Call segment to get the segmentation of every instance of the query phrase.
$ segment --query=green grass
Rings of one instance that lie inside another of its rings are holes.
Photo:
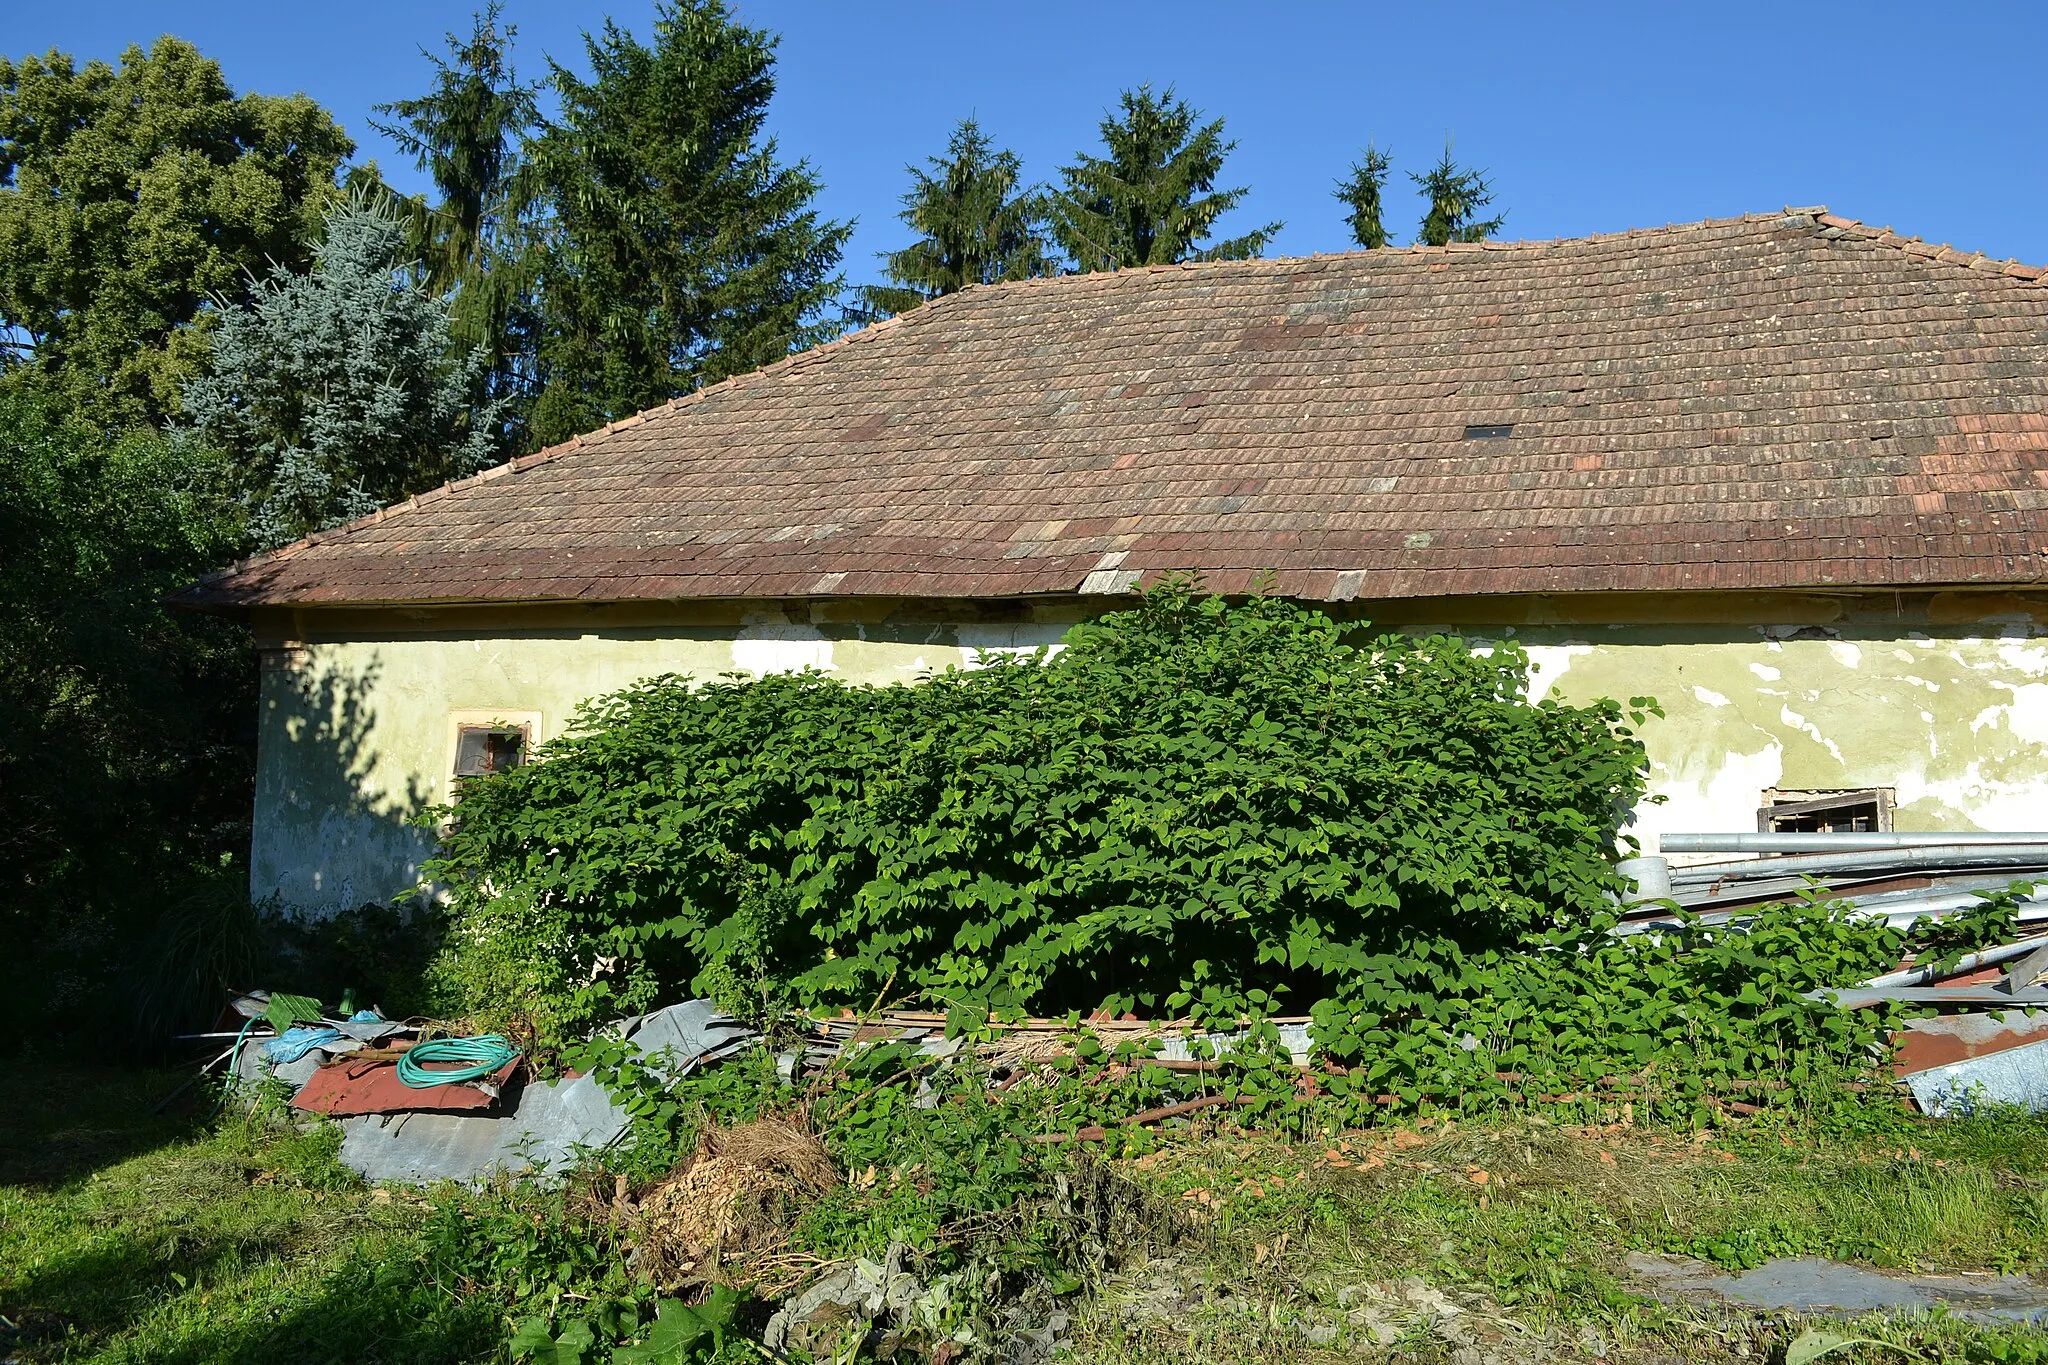
[[[1569,1130],[1529,1122],[1356,1137],[1335,1148],[1216,1136],[1180,1140],[1118,1168],[1161,1204],[1184,1211],[1186,1236],[1124,1246],[1122,1267],[1094,1296],[1069,1298],[1074,1365],[1152,1365],[1169,1361],[1502,1360],[1776,1360],[1800,1323],[1723,1308],[1666,1307],[1644,1298],[1624,1268],[1630,1250],[1686,1251],[1737,1269],[1773,1255],[1820,1254],[1912,1269],[2039,1270],[2048,1265],[2048,1123],[2022,1115],[1934,1124],[1884,1117],[1845,1131],[1755,1123],[1697,1142],[1692,1134],[1640,1129]],[[575,1262],[576,1292],[620,1292],[617,1246],[580,1245],[573,1209],[558,1194],[371,1191],[337,1165],[334,1129],[303,1131],[254,1115],[207,1124],[200,1106],[163,1118],[148,1111],[180,1078],[159,1074],[0,1062],[12,1103],[0,1149],[0,1360],[159,1362],[421,1362],[502,1360],[509,1325],[558,1294],[545,1269]],[[919,1203],[884,1174],[871,1193],[852,1187],[817,1204],[796,1232],[823,1253],[877,1252],[893,1230],[921,1225]],[[1940,1361],[2048,1365],[2048,1333],[1873,1317],[1862,1328]],[[1905,1359],[1868,1349],[1847,1359]]]
[[[309,1361],[437,1361],[491,1358],[499,1333],[495,1318],[429,1287],[380,1275],[381,1268],[417,1262],[426,1202],[376,1195],[335,1163],[336,1130],[303,1133],[246,1116],[209,1129],[191,1116],[162,1120],[147,1113],[178,1081],[159,1075],[11,1064],[0,1066],[0,1081],[17,1100],[0,1157],[0,1312],[12,1326],[6,1348],[20,1361],[248,1362]]]

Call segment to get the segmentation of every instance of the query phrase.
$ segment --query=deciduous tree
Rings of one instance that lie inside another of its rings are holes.
[[[166,36],[147,50],[130,46],[116,68],[97,61],[80,66],[62,52],[0,63],[0,317],[11,367],[40,371],[63,400],[105,426],[154,421],[177,410],[177,391],[204,347],[186,343],[180,332],[209,298],[242,299],[253,272],[272,262],[302,267],[337,168],[354,148],[326,110],[302,95],[274,97],[233,92],[217,64],[185,42]]]
[[[1200,112],[1176,97],[1170,87],[1161,95],[1143,86],[1120,94],[1121,114],[1106,114],[1100,126],[1106,155],[1077,154],[1075,163],[1060,170],[1065,184],[1050,200],[1050,220],[1054,237],[1082,272],[1213,259],[1242,259],[1258,255],[1283,225],[1277,221],[1230,239],[1204,245],[1216,222],[1243,200],[1248,187],[1215,190],[1216,180],[1235,142],[1224,140],[1222,119],[1202,124]]]
[[[88,1019],[104,1046],[110,1015],[108,981],[126,953],[194,880],[246,884],[256,670],[246,628],[217,617],[166,611],[162,596],[230,559],[242,543],[240,518],[220,459],[189,441],[141,430],[112,436],[68,412],[39,376],[27,373],[0,390],[0,933],[8,947],[11,988],[0,1001],[0,1050],[13,1039],[48,1038],[67,1015]]]

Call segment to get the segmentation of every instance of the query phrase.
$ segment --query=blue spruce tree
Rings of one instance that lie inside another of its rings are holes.
[[[494,462],[500,402],[478,400],[489,358],[482,350],[451,347],[449,300],[426,289],[406,247],[406,228],[387,200],[354,195],[330,209],[312,268],[304,275],[277,268],[255,288],[248,304],[218,311],[209,372],[185,387],[185,418],[201,437],[233,460],[247,508],[251,541],[265,549],[337,524]]]

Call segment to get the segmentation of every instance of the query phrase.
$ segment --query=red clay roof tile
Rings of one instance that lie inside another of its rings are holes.
[[[1419,597],[1518,592],[2034,582],[2048,535],[2048,289],[2037,270],[1921,242],[1814,209],[1579,239],[1153,268],[976,288],[215,575],[181,595],[192,606],[852,595],[1002,597],[1073,593],[1114,552],[1119,573],[1200,570],[1219,586],[1248,584],[1270,569],[1276,590],[1304,596]],[[1465,439],[1467,427],[1513,425],[1506,439]]]

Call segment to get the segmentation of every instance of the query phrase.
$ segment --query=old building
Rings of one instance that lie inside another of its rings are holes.
[[[265,659],[252,888],[316,912],[391,895],[409,885],[430,837],[407,818],[448,794],[457,774],[515,762],[569,723],[579,702],[651,674],[815,668],[874,684],[1057,640],[1066,625],[1164,573],[1199,570],[1218,591],[1266,587],[1353,618],[1521,640],[1537,662],[1533,689],[1569,698],[1655,696],[1668,714],[1646,730],[1661,804],[1640,811],[1639,830],[1758,827],[2037,828],[2048,821],[2048,289],[2037,270],[1925,244],[1812,209],[1607,236],[1143,269],[975,289],[234,568],[189,591],[191,605],[249,614]]]

